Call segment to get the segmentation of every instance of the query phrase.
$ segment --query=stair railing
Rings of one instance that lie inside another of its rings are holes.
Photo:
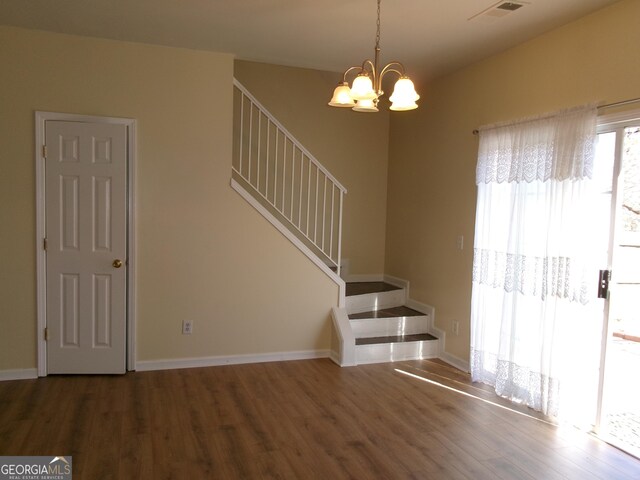
[[[347,191],[315,157],[280,124],[241,83],[234,78],[234,149],[232,169],[235,174],[241,178],[257,200],[275,210],[286,222],[289,229],[306,243],[339,275],[340,271],[343,199]]]

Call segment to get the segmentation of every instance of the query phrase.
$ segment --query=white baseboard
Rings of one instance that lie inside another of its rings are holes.
[[[376,282],[384,280],[384,275],[380,274],[344,274],[343,278],[345,282]]]
[[[383,274],[383,281],[387,283],[398,287],[403,288],[407,291],[407,297],[408,299],[409,287],[409,281],[400,278],[385,274],[384,276]]]
[[[329,359],[339,366],[341,366],[340,361],[339,354],[336,352],[332,350],[329,353]]]
[[[461,359],[449,353],[442,351],[439,358],[445,362],[467,373],[471,372],[470,371],[470,367],[469,362]]]
[[[432,320],[435,315],[435,311],[434,307],[417,301],[412,299],[408,298],[406,302],[406,306],[413,309],[426,314],[430,316]]]
[[[37,368],[31,368],[29,369],[1,370],[0,371],[0,381],[20,380],[29,379],[34,379],[38,377]]]
[[[330,354],[329,350],[312,350],[308,351],[281,352],[262,354],[237,355],[191,358],[154,360],[136,361],[136,371],[146,371],[205,367],[254,363],[260,363],[280,361],[305,360],[323,358],[330,358]]]

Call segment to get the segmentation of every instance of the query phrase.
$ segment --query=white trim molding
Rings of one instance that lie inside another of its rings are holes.
[[[136,342],[136,290],[135,286],[136,272],[136,232],[135,228],[136,184],[136,120],[128,118],[94,116],[55,112],[35,111],[35,161],[36,183],[36,239],[37,307],[37,376],[47,376],[47,351],[44,330],[46,326],[46,254],[42,246],[46,233],[45,166],[42,148],[45,143],[45,129],[46,121],[68,121],[94,123],[118,124],[127,126],[127,167],[127,241],[128,245],[127,270],[127,355],[126,361],[127,370],[135,370]]]
[[[136,371],[145,371],[210,367],[228,365],[237,365],[241,364],[304,360],[326,358],[330,358],[330,354],[329,350],[310,350],[306,351],[280,352],[271,353],[221,356],[187,358],[177,359],[147,360],[136,362]]]
[[[462,359],[447,352],[442,351],[439,358],[450,365],[459,369],[467,373],[471,372],[470,371],[470,367],[469,362]]]
[[[389,284],[405,289],[407,293],[407,298],[409,298],[409,288],[410,282],[407,280],[401,279],[397,277],[385,274],[383,276],[383,281]]]
[[[332,342],[330,356],[331,360],[342,367],[357,365],[356,360],[356,347],[355,338],[348,315],[346,308],[341,308],[333,307],[331,313],[333,325]]]
[[[37,368],[31,368],[29,369],[0,370],[0,381],[24,380],[27,379],[36,379],[38,376],[38,372]]]
[[[407,299],[407,306],[416,310],[420,311],[429,315],[429,327],[428,332],[439,339],[439,347],[438,358],[451,365],[467,373],[470,371],[469,366],[469,362],[464,360],[445,351],[446,343],[446,331],[435,326],[435,307],[410,299]]]

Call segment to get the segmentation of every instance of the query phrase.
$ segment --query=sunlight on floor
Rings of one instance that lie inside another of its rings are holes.
[[[472,394],[443,384],[439,382],[396,368],[395,371],[399,373],[422,381],[439,387],[459,394],[491,405],[514,413],[523,416],[530,418],[537,421],[551,425],[557,426],[556,424],[519,411],[509,407]]]

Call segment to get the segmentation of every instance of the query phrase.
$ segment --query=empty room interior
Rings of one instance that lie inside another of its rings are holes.
[[[0,9],[0,212],[3,273],[0,277],[0,457],[3,470],[33,456],[65,463],[77,479],[232,478],[640,479],[640,5],[638,0],[435,1],[431,0],[224,1],[220,0],[1,0]]]

